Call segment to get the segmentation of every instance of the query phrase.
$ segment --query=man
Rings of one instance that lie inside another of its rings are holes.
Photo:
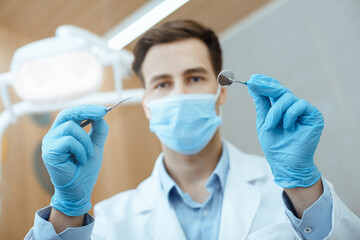
[[[221,139],[219,129],[220,124],[219,109],[226,101],[227,90],[218,86],[216,78],[222,67],[221,50],[216,35],[209,29],[193,21],[173,21],[148,31],[136,44],[133,69],[144,85],[143,107],[150,124],[150,128],[159,138],[163,150],[156,162],[152,175],[135,189],[119,194],[96,205],[94,209],[96,221],[86,212],[91,209],[90,197],[101,166],[103,148],[108,130],[108,126],[103,119],[105,108],[100,106],[79,106],[62,111],[43,140],[43,158],[56,190],[51,202],[51,206],[38,211],[35,218],[35,224],[26,238],[53,239],[123,239],[326,239],[360,239],[360,220],[341,202],[328,182],[322,178],[312,159],[323,129],[323,118],[318,110],[305,101],[297,98],[276,80],[263,75],[253,75],[247,83],[250,95],[254,98],[257,114],[257,133],[266,159],[242,153],[229,143]],[[89,136],[79,125],[85,118],[94,120]]]

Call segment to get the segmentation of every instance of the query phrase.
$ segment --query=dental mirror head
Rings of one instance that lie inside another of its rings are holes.
[[[228,70],[224,70],[220,72],[217,78],[218,82],[221,86],[225,86],[225,87],[229,86],[233,83],[234,77],[234,73]]]
[[[247,82],[242,81],[238,81],[234,80],[234,73],[232,71],[226,70],[222,70],[224,71],[221,71],[217,78],[218,83],[222,86],[226,87],[230,86],[233,82],[237,83],[241,83],[242,84],[247,85]]]

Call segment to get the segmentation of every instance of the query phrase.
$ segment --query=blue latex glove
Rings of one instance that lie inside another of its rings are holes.
[[[59,113],[51,128],[42,140],[42,157],[51,178],[51,180],[55,188],[55,192],[51,200],[51,206],[69,216],[76,216],[83,215],[91,209],[91,205],[90,198],[100,170],[102,161],[103,149],[109,128],[104,119],[106,108],[102,106],[88,105],[83,106],[78,106],[66,109]],[[89,134],[78,125],[85,119],[90,119],[94,120]]]
[[[320,179],[321,175],[317,168],[314,164],[313,157],[321,136],[324,123],[321,113],[313,106],[304,100],[298,98],[276,80],[267,76],[258,74],[252,76],[247,83],[249,93],[253,98],[256,106],[257,118],[256,122],[257,132],[260,144],[273,173],[275,183],[284,188],[304,187],[308,187],[314,184]]]

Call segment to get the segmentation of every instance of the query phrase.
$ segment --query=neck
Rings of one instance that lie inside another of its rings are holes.
[[[178,153],[170,149],[163,145],[164,159],[165,167],[168,173],[183,191],[188,193],[195,201],[202,202],[206,200],[208,195],[208,192],[205,187],[207,181],[214,170],[220,158],[222,151],[222,143],[220,137],[219,129],[207,146],[200,152],[198,154],[189,156]]]

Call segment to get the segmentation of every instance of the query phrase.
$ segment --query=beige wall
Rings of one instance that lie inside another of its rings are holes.
[[[29,117],[21,117],[16,125],[12,125],[6,132],[7,146],[7,155],[4,161],[2,171],[3,175],[0,184],[0,192],[2,200],[2,212],[0,216],[0,239],[22,239],[32,226],[35,211],[49,204],[51,196],[40,183],[37,177],[34,161],[39,150],[41,140],[51,125],[39,126]],[[121,106],[106,116],[106,120],[110,126],[110,131],[105,148],[103,165],[92,198],[92,204],[96,203],[121,191],[133,188],[150,174],[155,160],[161,149],[155,136],[149,132],[147,123],[141,105],[132,105],[130,106]],[[19,36],[0,27],[0,72],[8,72],[12,55],[17,48],[32,41],[25,36]],[[139,87],[139,84],[135,78],[124,83],[126,88]],[[103,89],[111,89],[111,75],[108,70]],[[55,118],[55,112],[51,117]]]

